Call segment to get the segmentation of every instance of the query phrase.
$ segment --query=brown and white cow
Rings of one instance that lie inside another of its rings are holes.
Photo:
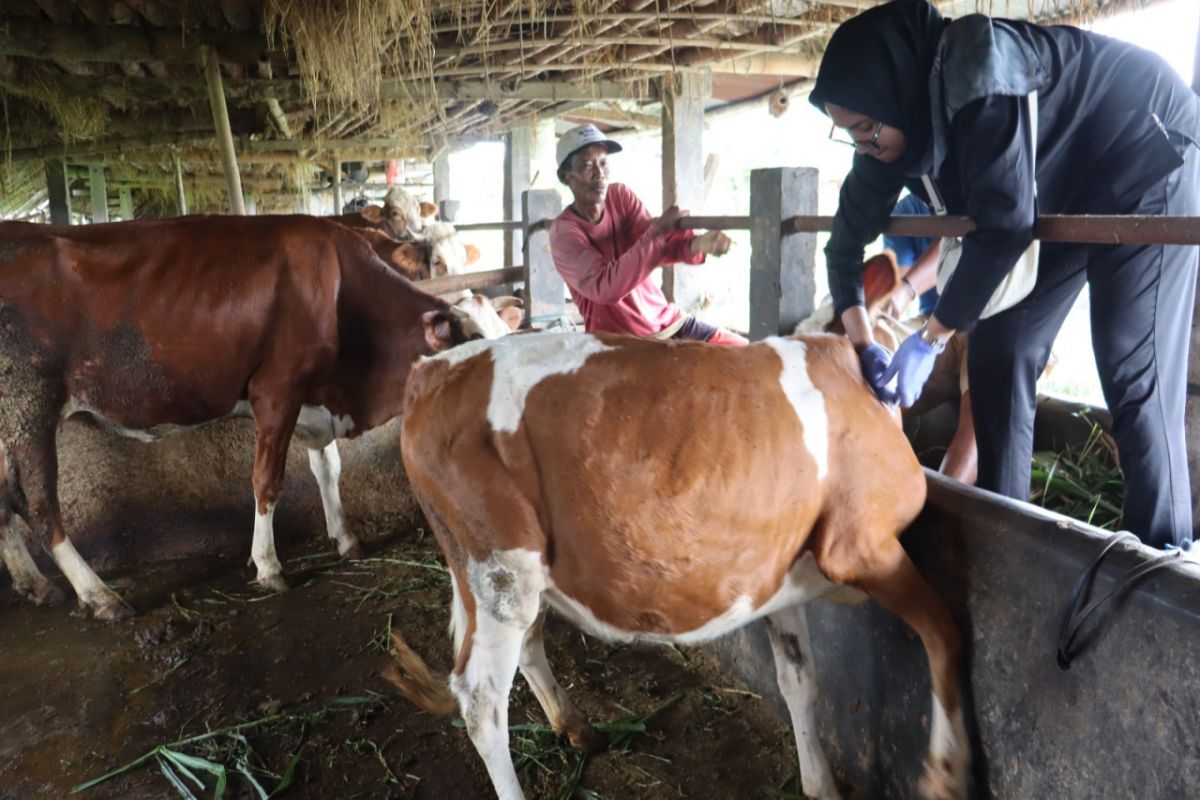
[[[543,615],[550,606],[588,632],[613,639],[692,643],[709,640],[765,616],[775,656],[778,682],[791,713],[806,795],[830,799],[838,794],[817,738],[813,662],[803,602],[824,596],[847,601],[872,597],[914,628],[927,648],[933,687],[931,746],[922,785],[927,797],[962,797],[970,759],[957,683],[961,639],[944,603],[919,574],[896,539],[924,506],[925,476],[895,419],[872,395],[849,341],[833,336],[776,338],[741,349],[574,333],[538,334],[471,343],[417,363],[406,391],[401,447],[408,476],[451,569],[453,591],[451,623],[456,661],[448,685],[431,680],[422,660],[396,636],[397,669],[388,674],[404,693],[430,711],[451,712],[456,702],[501,799],[523,797],[508,749],[507,702],[514,673],[519,667],[556,731],[578,744],[591,739],[591,728],[550,673],[542,642]]]
[[[340,225],[306,216],[260,217],[203,216],[74,227],[0,224],[0,491],[2,552],[18,592],[37,602],[55,601],[61,595],[36,569],[15,526],[14,512],[48,548],[84,605],[102,619],[117,619],[131,612],[77,554],[62,528],[57,491],[56,430],[61,420],[80,414],[124,434],[147,439],[233,416],[253,416],[256,430],[253,488],[256,504],[252,553],[259,583],[276,589],[286,587],[273,543],[272,516],[281,492],[287,449],[294,432],[309,449],[310,463],[320,485],[330,534],[343,556],[359,550],[358,540],[346,530],[336,487],[340,465],[334,440],[364,432],[399,414],[408,373],[415,359],[465,340],[462,326],[445,302],[425,294],[380,261],[361,238]]]
[[[376,229],[398,240],[406,240],[419,236],[426,224],[425,220],[436,213],[437,207],[430,203],[419,201],[401,187],[396,186],[390,189],[382,206],[369,205],[358,212],[330,216],[329,219],[351,227]]]

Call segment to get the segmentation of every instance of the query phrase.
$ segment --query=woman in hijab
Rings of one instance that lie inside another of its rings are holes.
[[[1028,499],[1037,382],[1057,332],[1085,281],[1090,289],[1093,347],[1125,478],[1125,525],[1152,546],[1188,546],[1193,533],[1184,430],[1187,355],[1197,268],[1196,246],[1043,244],[1037,280],[1030,294],[1009,309],[980,320],[989,298],[1030,244],[1036,214],[1196,215],[1200,210],[1200,101],[1163,59],[1139,48],[1082,30],[970,15],[950,22],[923,0],[896,0],[855,17],[836,30],[825,52],[811,100],[834,123],[831,135],[853,144],[857,153],[843,187],[826,255],[835,308],[860,353],[866,376],[882,399],[909,406],[916,400],[941,346],[957,330],[969,330],[969,378],[974,398],[980,486],[1021,500]],[[860,272],[864,247],[880,233],[902,187],[927,200],[936,192],[950,214],[966,214],[976,226],[963,240],[960,261],[926,326],[903,342],[894,355],[873,342],[863,307]]]

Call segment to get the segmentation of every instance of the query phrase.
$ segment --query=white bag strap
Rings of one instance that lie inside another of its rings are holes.
[[[1030,137],[1031,164],[1033,171],[1033,188],[1035,196],[1037,192],[1036,183],[1036,155],[1038,136],[1038,107],[1037,94],[1035,90],[1027,95],[1029,110],[1031,138]],[[929,174],[920,176],[928,196],[933,211],[936,216],[945,216],[947,212],[943,199]]]

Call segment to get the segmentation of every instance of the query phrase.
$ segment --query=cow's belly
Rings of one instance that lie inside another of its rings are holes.
[[[84,404],[72,398],[64,407],[60,415],[61,419],[82,418],[104,429],[121,436],[149,442],[235,418],[253,418],[253,413],[249,401],[240,400],[227,412],[202,421],[188,424],[164,423],[147,426],[136,426]],[[310,447],[322,448],[335,439],[345,437],[354,431],[355,427],[352,419],[347,416],[336,416],[324,407],[304,405],[296,425],[295,435]]]
[[[628,586],[614,580],[612,587],[622,586],[620,594],[601,590],[604,596],[596,598],[572,597],[555,585],[552,575],[547,578],[546,597],[555,609],[583,630],[606,639],[622,641],[631,640],[691,644],[718,638],[752,621],[784,608],[801,604],[844,588],[828,580],[819,570],[811,553],[805,553],[785,575],[782,581],[766,601],[756,606],[750,593],[739,595],[724,608],[712,608],[707,618],[699,626],[681,621],[695,619],[696,606],[683,598],[684,591],[673,592],[670,585],[647,585],[641,590],[628,591]],[[686,595],[704,594],[707,587],[717,593],[717,587],[680,586],[686,589]]]

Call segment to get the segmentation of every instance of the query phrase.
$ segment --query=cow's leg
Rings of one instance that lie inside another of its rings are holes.
[[[468,615],[466,637],[449,684],[458,702],[470,737],[486,766],[500,800],[520,800],[524,797],[509,752],[508,717],[508,697],[520,658],[523,639],[539,614],[544,580],[539,554],[528,550],[518,549],[509,551],[495,551],[487,561],[467,563],[468,590],[473,596],[474,616]]]
[[[309,464],[318,485],[322,502],[329,538],[335,542],[339,555],[348,558],[360,558],[364,555],[360,541],[349,533],[341,500],[338,485],[341,467],[340,456],[336,441],[332,441],[322,447],[308,447]]]
[[[33,533],[49,551],[62,572],[75,590],[80,606],[91,610],[96,618],[105,621],[114,621],[130,617],[134,612],[95,573],[74,548],[63,529],[57,493],[57,462],[55,448],[55,424],[49,422],[35,435],[8,447],[12,470],[10,478],[14,483],[12,493],[24,497],[24,505],[16,510],[23,517]],[[5,528],[11,531],[11,523]],[[6,545],[6,561],[9,552]],[[15,530],[12,535],[20,536]]]
[[[790,713],[800,764],[802,788],[807,797],[828,800],[840,797],[818,738],[815,708],[817,687],[805,606],[798,605],[773,614],[767,618],[767,627],[775,662],[777,682]]]
[[[0,505],[0,555],[10,574],[14,591],[37,605],[57,605],[65,599],[63,592],[43,575],[37,567],[30,554],[18,529],[15,515],[6,506]]]
[[[930,750],[920,788],[922,797],[943,800],[965,797],[970,761],[970,748],[966,733],[958,686],[961,648],[961,638],[945,603],[918,572],[897,540],[889,538],[883,541],[873,557],[870,571],[860,582],[861,587],[886,608],[901,618],[919,635],[926,649],[930,667],[933,692],[933,707]]]
[[[545,654],[543,632],[545,609],[544,605],[534,623],[526,630],[522,643],[519,664],[520,670],[539,702],[556,733],[567,738],[574,747],[588,751],[597,750],[601,742],[585,716],[572,704],[567,694],[557,682],[552,673]]]
[[[300,411],[299,402],[283,403],[278,396],[262,391],[257,378],[251,382],[250,393],[256,429],[256,446],[253,473],[253,486],[255,502],[255,520],[251,557],[257,569],[256,582],[268,589],[282,591],[288,589],[275,548],[273,533],[273,515],[282,491],[288,448]]]

